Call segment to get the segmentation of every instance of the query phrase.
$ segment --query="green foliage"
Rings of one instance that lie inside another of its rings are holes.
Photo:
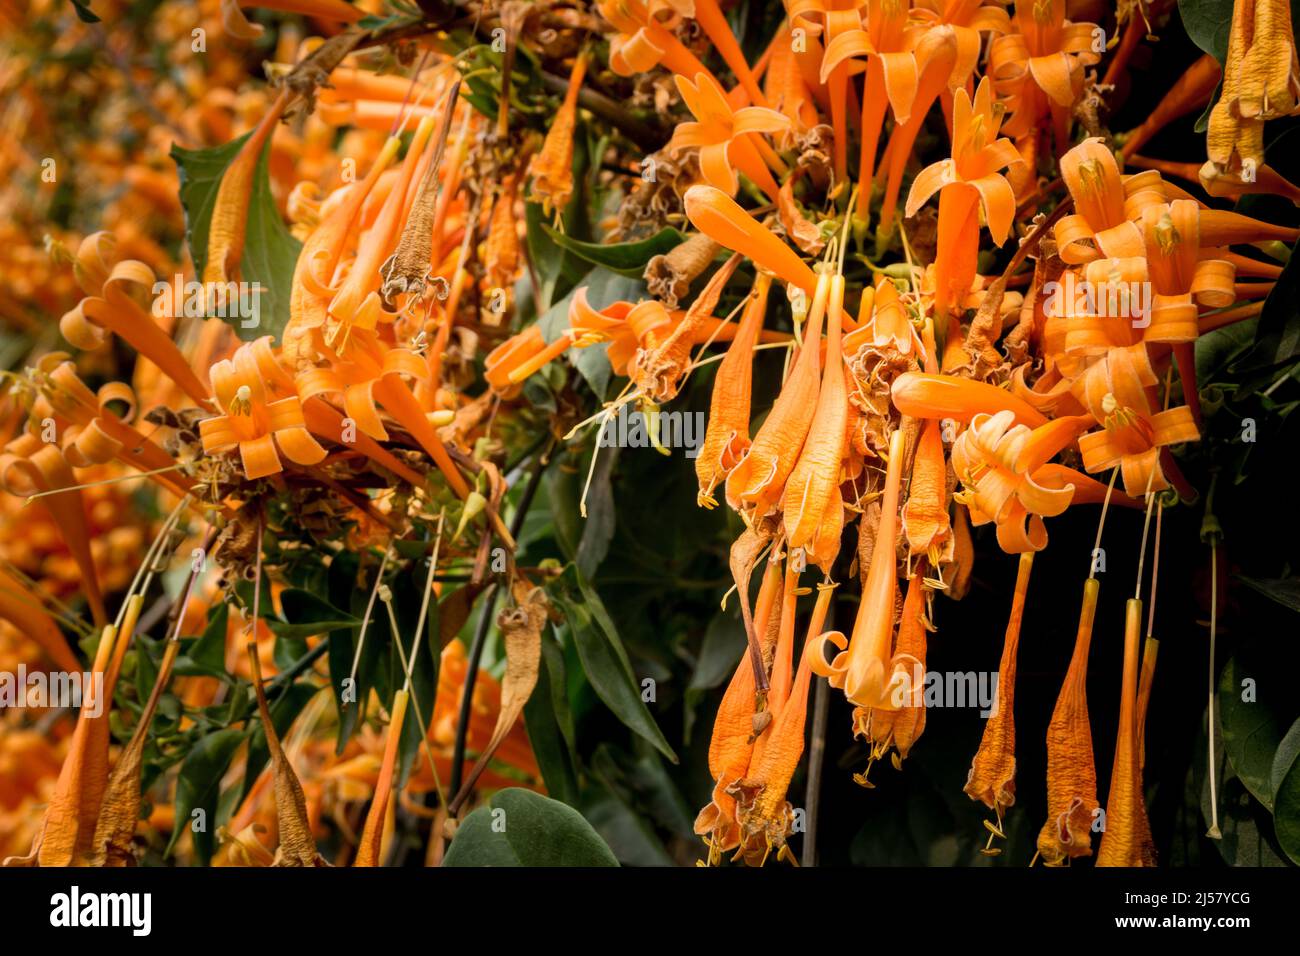
[[[444,866],[454,867],[527,866],[563,866],[606,867],[619,865],[613,853],[583,816],[565,804],[522,789],[510,788],[493,795],[486,805],[474,811],[461,823],[444,860]]]
[[[221,316],[243,340],[250,341],[268,334],[278,339],[288,321],[290,288],[301,244],[284,225],[271,194],[267,168],[270,146],[269,141],[257,163],[247,215],[246,236],[240,268],[240,281],[261,285],[259,322],[254,326],[246,329],[238,316]],[[206,263],[211,219],[222,177],[251,133],[227,144],[207,150],[189,150],[173,145],[171,155],[177,164],[181,183],[180,196],[185,213],[187,242],[197,275],[202,276]]]

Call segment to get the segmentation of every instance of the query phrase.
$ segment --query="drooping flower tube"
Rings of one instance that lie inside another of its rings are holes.
[[[820,335],[832,284],[829,272],[823,271],[819,277],[809,314],[802,346],[778,397],[745,456],[726,478],[727,503],[738,510],[745,509],[760,518],[780,501],[788,479],[798,460],[816,413],[821,374],[820,351]]]
[[[825,362],[814,415],[797,462],[785,484],[782,507],[789,548],[803,548],[810,559],[828,573],[840,550],[840,541],[844,525],[844,511],[840,482],[849,406],[841,347],[843,305],[845,282],[841,274],[831,276],[827,311],[828,333]],[[804,348],[817,349],[816,342]]]
[[[753,350],[761,330],[771,283],[771,274],[760,272],[742,313],[735,338],[718,367],[714,380],[705,438],[695,461],[699,487],[697,501],[702,507],[711,508],[717,504],[712,492],[741,461],[750,445],[750,404],[753,369]]]
[[[890,693],[890,662],[897,581],[895,546],[898,530],[899,499],[904,457],[904,434],[896,429],[890,437],[886,477],[881,503],[881,517],[852,635],[848,640],[840,631],[830,631],[816,638],[810,651],[813,672],[828,679],[832,687],[843,690],[847,699],[858,707],[891,710],[899,708]],[[825,648],[828,644],[839,650],[832,661],[827,661]]]

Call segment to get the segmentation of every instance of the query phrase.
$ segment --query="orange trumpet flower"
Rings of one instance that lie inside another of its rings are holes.
[[[1096,777],[1087,704],[1086,687],[1087,660],[1092,634],[1099,584],[1095,577],[1085,580],[1083,601],[1073,654],[1047,731],[1047,765],[1048,817],[1037,838],[1038,851],[1048,866],[1062,865],[1069,858],[1091,855],[1091,829],[1099,806],[1096,794]]]
[[[794,861],[785,842],[792,831],[793,811],[786,797],[791,779],[803,753],[808,692],[813,668],[809,653],[815,649],[813,638],[822,631],[836,584],[819,583],[817,599],[811,616],[798,670],[787,698],[766,735],[768,741],[748,773],[733,788],[738,795],[737,818],[744,837],[746,863],[756,859],[761,866],[774,848],[779,859],[787,857]]]
[[[1009,391],[987,383],[948,375],[916,372],[906,372],[895,379],[891,387],[893,405],[903,414],[919,418],[951,419],[969,423],[979,413],[995,414],[1002,411],[1010,411],[1016,422],[1033,428],[1046,423],[1047,419],[1027,402]]]
[[[1106,824],[1096,862],[1097,866],[1155,866],[1156,858],[1142,788],[1142,776],[1137,708],[1139,673],[1139,648],[1143,606],[1141,600],[1131,599],[1127,602],[1119,727],[1106,810]]]
[[[785,485],[782,507],[789,548],[804,548],[810,559],[828,573],[839,552],[844,522],[844,511],[840,482],[849,406],[841,348],[842,317],[845,282],[841,274],[831,277],[827,311],[829,328],[825,364],[813,418],[797,462]],[[815,350],[816,342],[804,348]]]
[[[979,800],[995,812],[1000,823],[1003,812],[1015,803],[1015,750],[1014,696],[1018,645],[1034,554],[1031,550],[1020,555],[1017,578],[999,668],[994,712],[986,723],[979,748],[973,760],[964,791],[974,800]]]
[[[736,467],[750,447],[750,406],[753,366],[753,350],[763,323],[771,280],[771,274],[760,272],[741,316],[735,338],[718,367],[713,386],[706,434],[695,463],[699,486],[697,504],[710,509],[718,505],[712,491]]]
[[[994,39],[990,45],[988,71],[1011,114],[1006,131],[1016,137],[1032,132],[1042,119],[1050,113],[1058,149],[1068,143],[1072,109],[1083,88],[1084,67],[1096,64],[1105,48],[1105,34],[1093,23],[1071,23],[1065,19],[1066,0],[1017,0],[1012,21],[1015,29]]]
[[[1037,475],[1040,466],[1076,439],[1079,433],[1094,422],[1089,416],[1058,419],[1034,429],[1014,424],[1013,413],[1005,410],[994,415],[977,414],[952,447],[952,465],[966,489],[956,497],[968,506],[973,526],[996,521],[998,544],[1010,554],[1041,550],[1048,542],[1042,518],[1062,514],[1072,501],[1073,489],[1068,483],[1052,487],[1053,474]]]
[[[706,73],[698,73],[693,81],[679,75],[675,78],[678,90],[697,122],[679,122],[666,149],[672,154],[688,148],[698,148],[700,168],[705,181],[731,195],[737,191],[738,183],[733,164],[775,200],[780,189],[755,146],[755,139],[763,133],[784,133],[790,129],[790,119],[775,110],[754,105],[733,110],[720,84]]]
[[[1094,473],[1119,464],[1127,494],[1137,497],[1169,487],[1159,459],[1164,446],[1200,439],[1200,433],[1188,406],[1180,406],[1154,413],[1150,409],[1147,390],[1158,383],[1146,347],[1139,343],[1131,347],[1112,350],[1098,363],[1090,367],[1074,386],[1075,396],[1086,405],[1092,416],[1104,426],[1102,430],[1081,436],[1078,440],[1086,471]]]
[[[906,205],[906,216],[911,217],[936,193],[940,193],[937,257],[935,263],[935,303],[940,320],[955,312],[960,312],[977,273],[979,222],[974,212],[978,204],[995,242],[1000,245],[1007,239],[1017,206],[1011,184],[997,170],[1022,161],[1011,140],[997,137],[1001,119],[993,104],[991,85],[986,77],[979,84],[973,102],[964,88],[957,91],[954,107],[951,159],[939,161],[923,170],[912,183]]]
[[[745,456],[727,477],[726,494],[728,502],[737,510],[750,509],[755,516],[761,517],[780,501],[788,478],[796,466],[817,410],[817,398],[820,386],[820,337],[832,283],[828,271],[819,276],[800,353],[770,412]]]
[[[695,227],[723,246],[747,256],[757,264],[810,295],[818,285],[818,278],[811,268],[788,246],[755,220],[722,190],[710,185],[694,185],[687,190],[683,200],[687,216]]]
[[[904,456],[904,435],[896,429],[890,437],[885,485],[881,502],[881,516],[851,640],[837,630],[821,635],[809,651],[813,672],[828,678],[832,687],[843,690],[847,699],[858,707],[894,710],[899,707],[890,694],[890,660],[897,581],[895,546],[898,530],[899,498]],[[828,643],[840,652],[828,663],[825,648]]]
[[[267,348],[255,348],[252,342],[239,347],[233,357],[215,363],[210,372],[218,405],[225,413],[199,422],[204,453],[215,454],[238,448],[246,476],[250,481],[282,471],[280,453],[300,465],[316,465],[325,458],[326,452],[307,431],[300,398],[296,395],[271,400],[267,381],[284,375]],[[260,340],[269,345],[269,336]]]

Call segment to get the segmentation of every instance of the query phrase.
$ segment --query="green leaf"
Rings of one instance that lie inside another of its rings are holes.
[[[492,796],[487,805],[472,812],[460,825],[442,865],[449,867],[547,867],[562,866],[585,867],[618,867],[617,859],[593,828],[577,811],[565,804],[519,788],[509,788]]]
[[[85,23],[98,23],[102,20],[90,9],[89,0],[71,0],[78,19]]]
[[[1200,50],[1213,55],[1222,65],[1227,54],[1233,9],[1233,0],[1179,0],[1178,11],[1188,35]]]
[[[212,855],[217,824],[216,814],[219,785],[237,749],[247,738],[247,732],[237,729],[225,729],[203,736],[189,751],[181,767],[176,785],[174,829],[166,851],[169,856],[185,830],[190,827],[195,858],[202,865],[207,865]],[[198,825],[198,819],[192,815],[195,810],[202,810],[203,829],[192,829]]]
[[[1234,769],[1248,791],[1268,809],[1273,810],[1273,792],[1272,773],[1274,756],[1285,732],[1294,716],[1286,702],[1293,699],[1284,678],[1275,669],[1257,663],[1242,650],[1224,666],[1219,679],[1218,694],[1219,716],[1223,731],[1223,744]],[[1243,679],[1254,682],[1248,694],[1242,686]]]
[[[360,628],[360,620],[338,609],[309,591],[294,588],[283,591],[280,596],[284,621],[269,619],[267,624],[280,640],[299,640],[343,628]]]
[[[570,565],[560,579],[562,592],[566,586],[569,593],[557,593],[556,597],[565,613],[582,667],[595,692],[625,726],[649,742],[674,764],[679,761],[642,700],[640,688],[621,640],[599,596],[582,577],[576,566]]]
[[[1271,773],[1271,780],[1274,788],[1273,803],[1275,834],[1281,847],[1294,863],[1300,864],[1300,719],[1298,719],[1284,737],[1276,752]]]
[[[710,620],[689,686],[692,690],[709,690],[719,686],[734,672],[747,643],[744,625],[739,612],[737,603],[733,602],[731,612],[721,611]]]
[[[1220,839],[1210,841],[1229,865],[1237,867],[1283,867],[1287,865],[1283,851],[1278,843],[1273,820],[1267,810],[1244,788],[1240,779],[1231,774],[1218,785]],[[1209,800],[1209,782],[1206,774],[1201,787],[1201,808],[1203,820],[1207,823],[1212,819]]]
[[[1300,579],[1293,578],[1261,579],[1241,575],[1237,578],[1253,589],[1281,605],[1300,613]]]
[[[666,254],[685,240],[685,236],[673,227],[665,227],[654,235],[642,240],[619,243],[598,243],[581,241],[559,232],[548,225],[541,226],[554,243],[589,262],[622,276],[639,279],[643,274],[647,263],[656,255]]]
[[[674,862],[646,819],[604,784],[597,782],[589,787],[583,805],[583,813],[623,864],[640,867],[673,867]]]
[[[291,284],[301,245],[284,224],[271,194],[267,169],[269,141],[255,169],[247,217],[245,240],[240,267],[240,281],[258,284],[261,289],[257,322],[246,329],[240,316],[222,316],[241,339],[249,342],[268,333],[278,340],[288,320]],[[180,199],[185,212],[186,237],[197,276],[202,276],[206,261],[211,219],[222,177],[251,133],[227,144],[204,150],[189,150],[173,145],[171,155],[177,164],[180,180]]]
[[[573,743],[573,723],[566,692],[566,680],[563,653],[553,635],[545,630],[542,635],[542,657],[537,684],[524,709],[524,717],[529,739],[548,791],[551,796],[573,806],[577,805],[578,789],[575,768],[577,761]]]
[[[229,614],[229,605],[219,602],[210,614],[207,626],[202,636],[190,644],[185,653],[177,658],[174,668],[175,674],[183,676],[212,676],[224,678],[228,675],[225,666],[226,639]]]
[[[1254,347],[1242,362],[1246,370],[1259,370],[1279,367],[1300,355],[1300,311],[1294,307],[1300,296],[1300,259],[1293,245],[1292,254],[1265,300],[1259,319]],[[1262,380],[1253,384],[1256,388],[1266,384]],[[1248,385],[1243,392],[1256,390]]]

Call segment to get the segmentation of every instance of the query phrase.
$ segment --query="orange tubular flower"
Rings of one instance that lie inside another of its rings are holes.
[[[383,758],[373,799],[367,815],[356,856],[353,862],[353,867],[378,867],[381,863],[381,849],[385,825],[392,794],[399,748],[408,700],[408,692],[403,688],[394,695],[391,716]]]
[[[930,5],[941,7],[937,12],[922,6],[915,7],[912,12],[913,16],[928,22],[946,25],[952,28],[957,47],[957,57],[949,83],[950,87],[965,86],[977,67],[981,50],[981,33],[1005,34],[1011,31],[1011,22],[1004,8],[994,4],[984,4],[984,0],[944,0],[940,3],[930,0]]]
[[[678,75],[691,76],[708,71],[665,25],[659,22],[640,0],[598,0],[596,5],[602,17],[618,30],[617,36],[611,37],[609,63],[611,68],[617,75],[628,76],[648,71],[660,64]]]
[[[793,811],[786,797],[791,779],[803,752],[808,693],[813,667],[809,654],[816,650],[813,638],[822,631],[836,584],[819,583],[817,599],[809,623],[807,637],[790,693],[766,736],[768,741],[749,772],[734,788],[739,794],[737,817],[747,845],[752,847],[745,860],[757,857],[761,866],[773,849],[777,850],[778,860],[791,855],[785,843],[792,829]]]
[[[407,349],[384,347],[374,332],[357,330],[353,334],[343,356],[335,359],[331,367],[311,369],[299,373],[296,380],[297,392],[303,401],[328,393],[342,394],[345,415],[354,421],[361,432],[380,442],[390,438],[380,418],[375,401],[375,390],[388,376],[406,377],[421,381],[427,374],[427,367],[420,357]]]
[[[873,760],[878,759],[892,746],[897,750],[896,767],[908,756],[911,748],[924,731],[926,716],[924,697],[924,678],[927,648],[926,602],[929,591],[925,578],[926,564],[923,558],[916,566],[908,584],[899,622],[897,636],[890,662],[889,694],[896,709],[868,708],[855,708],[855,733],[871,742]],[[855,776],[855,781],[863,785],[869,785],[864,774]]]
[[[1016,422],[1033,428],[1046,423],[1047,419],[1024,400],[1006,390],[990,384],[948,375],[913,372],[905,372],[894,380],[890,390],[893,404],[902,414],[920,418],[951,419],[969,423],[979,413],[995,414],[1001,411],[1010,411]]]
[[[336,22],[354,23],[364,15],[363,11],[342,0],[221,0],[221,16],[224,30],[228,35],[241,39],[248,40],[260,37],[264,31],[263,26],[248,21],[240,7],[267,9],[289,12]]]
[[[828,316],[829,327],[825,369],[822,375],[815,413],[799,458],[785,485],[782,507],[789,547],[804,549],[810,559],[828,573],[839,552],[844,522],[844,509],[840,486],[840,477],[849,407],[841,349],[842,315],[845,284],[843,276],[835,274],[830,281]],[[817,346],[815,341],[804,348],[815,351]]]
[[[1100,138],[1094,137],[1086,140],[1067,152],[1060,160],[1061,175],[1075,202],[1075,213],[1062,217],[1053,228],[1061,259],[1070,264],[1081,264],[1100,258],[1141,257],[1145,250],[1141,232],[1129,214],[1129,209],[1143,198],[1143,192],[1159,174],[1145,173],[1122,178],[1115,157]]]
[[[646,399],[657,404],[669,401],[677,395],[690,365],[690,350],[698,333],[702,329],[718,302],[725,286],[740,264],[742,257],[737,253],[715,272],[676,328],[660,342],[649,347],[641,347],[628,368],[632,382]]]
[[[1058,149],[1068,143],[1072,109],[1083,88],[1084,68],[1098,63],[1105,41],[1104,33],[1093,23],[1071,23],[1065,19],[1066,0],[1018,0],[1013,19],[1014,31],[995,38],[990,45],[988,70],[1011,114],[1006,131],[1016,138],[1032,131],[1050,111]]]
[[[812,36],[821,36],[828,48],[841,34],[862,29],[861,10],[867,0],[787,0],[786,7],[791,25],[803,28]],[[829,86],[829,107],[834,135],[834,168],[837,179],[845,178],[847,171],[847,144],[848,140],[847,103],[849,88],[849,64],[842,62],[829,72],[829,84],[824,80],[819,81],[821,86]]]
[[[737,510],[751,509],[755,516],[761,517],[780,501],[788,479],[795,467],[816,413],[820,379],[820,335],[831,287],[831,276],[824,271],[819,277],[799,355],[772,408],[745,456],[727,477],[726,496],[729,504]]]
[[[791,120],[793,132],[805,132],[818,124],[818,116],[814,102],[801,73],[797,57],[789,42],[780,42],[775,45],[765,77],[765,84],[768,101],[772,107],[779,110]]]
[[[897,579],[895,547],[898,531],[899,498],[904,456],[904,435],[897,429],[890,437],[887,468],[880,521],[851,639],[847,640],[840,631],[831,631],[818,637],[809,651],[813,671],[829,680],[832,687],[843,690],[847,699],[860,708],[899,709],[890,692],[890,658]],[[833,645],[840,652],[828,664],[825,644]]]
[[[1139,343],[1131,347],[1111,350],[1098,364],[1090,366],[1074,387],[1074,394],[1104,428],[1078,438],[1085,469],[1092,474],[1120,464],[1126,492],[1135,498],[1168,487],[1160,461],[1160,450],[1165,446],[1199,439],[1200,435],[1189,407],[1184,405],[1152,414],[1146,390],[1157,384],[1146,346]]]
[[[1243,179],[1263,165],[1264,140],[1263,127],[1266,120],[1294,114],[1300,109],[1300,69],[1289,3],[1284,0],[1235,0],[1220,98],[1210,113],[1207,135],[1207,151],[1209,162],[1218,173],[1226,173]]]
[[[751,259],[758,265],[811,296],[818,284],[817,276],[792,249],[755,220],[722,190],[710,185],[693,185],[686,192],[683,200],[687,216],[695,227],[722,245]]]
[[[304,244],[297,261],[290,296],[290,318],[283,333],[283,353],[293,365],[299,358],[310,360],[315,353],[310,333],[325,326],[330,302],[339,290],[333,286],[334,276],[361,209],[381,176],[388,168],[400,148],[400,139],[390,136],[362,181],[348,188],[343,198],[332,207]]]
[[[713,386],[706,434],[695,463],[699,486],[697,504],[710,509],[718,505],[712,491],[740,462],[750,446],[750,405],[753,369],[753,350],[763,323],[771,281],[770,274],[760,272],[741,316],[735,338],[718,367]]]
[[[903,177],[916,140],[931,106],[950,85],[957,61],[958,49],[954,28],[945,24],[927,28],[916,43],[915,54],[920,73],[911,114],[906,122],[894,129],[887,144],[884,163],[877,173],[877,182],[887,175],[881,209],[881,220],[876,231],[876,247],[882,252],[892,234]]]
[[[1086,687],[1087,660],[1092,634],[1099,584],[1095,577],[1085,580],[1083,600],[1076,640],[1068,671],[1050,721],[1047,734],[1047,764],[1048,818],[1037,838],[1038,852],[1048,866],[1062,865],[1069,858],[1091,855],[1091,827],[1099,806],[1096,795],[1096,777],[1087,704]]]
[[[62,457],[70,467],[79,468],[114,460],[147,473],[152,481],[181,496],[188,492],[188,485],[170,473],[178,465],[174,458],[129,423],[137,404],[131,389],[119,382],[109,382],[94,393],[80,380],[74,364],[65,353],[54,352],[42,357],[35,369],[40,395],[33,406],[32,425],[50,417],[62,437]],[[31,454],[41,442],[36,433],[30,432],[10,445],[27,444],[21,451],[14,446],[10,450],[43,466],[36,456]],[[119,403],[127,408],[121,418],[114,413],[110,406]],[[52,488],[66,483],[53,479],[53,472],[46,470]]]
[[[922,426],[909,482],[908,498],[902,512],[902,525],[912,556],[927,555],[932,566],[938,567],[943,551],[952,543],[946,489],[946,468],[940,422],[931,419]]]
[[[138,300],[155,285],[155,272],[142,261],[124,260],[110,267],[114,241],[111,233],[99,232],[87,237],[78,249],[75,271],[87,297],[59,320],[60,333],[75,347],[86,350],[101,349],[107,342],[109,332],[116,333],[146,358],[153,362],[195,402],[204,405],[208,399],[208,389],[195,374],[185,356]]]
[[[325,458],[326,452],[306,430],[300,397],[294,395],[271,401],[268,381],[285,376],[268,348],[248,343],[238,349],[232,359],[221,360],[212,367],[211,375],[218,404],[226,413],[201,421],[199,425],[204,452],[210,454],[224,452],[238,447],[246,476],[251,480],[278,473],[282,470],[279,452],[300,465],[316,465]],[[270,336],[258,340],[269,346]]]
[[[1127,602],[1119,727],[1106,810],[1106,824],[1096,862],[1097,866],[1155,866],[1156,860],[1143,793],[1137,706],[1139,671],[1139,648],[1143,606],[1141,600],[1131,599]]]
[[[684,101],[697,121],[679,123],[666,149],[672,154],[688,148],[699,148],[700,169],[705,181],[733,196],[739,185],[732,163],[775,201],[780,190],[755,145],[755,137],[767,133],[784,133],[790,129],[790,120],[778,111],[753,105],[733,110],[722,87],[708,73],[698,73],[693,81],[679,75],[675,82]]]
[[[570,304],[567,343],[576,348],[585,348],[603,342],[608,342],[608,355],[614,374],[629,375],[631,366],[640,351],[654,350],[663,345],[687,317],[687,310],[668,310],[661,301],[651,299],[636,303],[617,301],[599,310],[592,307],[587,299],[588,286],[577,288]],[[714,317],[697,315],[693,320],[692,343],[698,345],[708,342],[722,343],[734,340],[738,334],[736,325]],[[533,358],[510,373],[511,382],[519,382],[562,353],[558,338]],[[788,343],[789,335],[773,331],[759,333],[759,341],[766,343]],[[515,339],[528,334],[526,330]]]
[[[1217,258],[1204,258],[1200,245],[1200,210],[1196,201],[1179,199],[1168,204],[1147,206],[1142,212],[1142,226],[1146,248],[1147,265],[1153,289],[1150,323],[1143,336],[1146,341],[1176,343],[1193,341],[1198,336],[1196,303],[1210,308],[1221,308],[1232,304],[1236,298],[1234,287],[1235,268],[1232,262]]]
[[[1054,487],[1041,483],[1053,481],[1053,474],[1037,475],[1039,467],[1074,440],[1093,420],[1087,416],[1059,419],[1032,430],[1023,425],[1014,425],[1014,416],[1007,410],[993,415],[977,414],[952,447],[952,465],[966,489],[957,499],[968,506],[973,526],[996,521],[999,545],[1010,554],[1041,550],[1048,543],[1042,518],[1062,514],[1072,501],[1073,487],[1065,483]]]
[[[0,618],[10,622],[25,637],[33,641],[61,670],[71,673],[81,671],[81,665],[54,620],[32,596],[30,590],[15,577],[0,568]]]
[[[270,109],[255,128],[223,175],[212,210],[208,233],[208,242],[202,283],[225,283],[239,279],[245,238],[248,210],[251,199],[255,173],[269,138],[289,102],[290,94],[287,90],[279,95]]]
[[[577,100],[586,70],[587,54],[582,50],[575,58],[564,101],[552,121],[541,150],[530,162],[529,173],[531,180],[531,199],[542,204],[545,214],[549,216],[553,210],[561,210],[566,207],[573,190],[573,155]]]
[[[918,82],[918,66],[907,35],[911,0],[868,0],[866,31],[857,26],[833,36],[824,53],[820,72],[822,83],[845,61],[859,57],[866,58],[866,72],[861,119],[861,149],[858,174],[859,186],[854,215],[860,229],[866,229],[877,150],[887,105],[892,111],[895,123],[901,125],[909,120]]]
[[[378,324],[383,305],[379,292],[382,280],[381,267],[395,247],[406,214],[406,198],[435,125],[433,117],[425,117],[418,125],[395,181],[371,227],[359,241],[356,256],[347,274],[328,306],[328,313],[338,324],[326,338],[327,345],[346,344],[351,328],[374,329]]]
[[[979,748],[973,760],[964,791],[974,800],[979,800],[996,813],[1000,824],[1002,813],[1015,802],[1015,742],[1014,697],[1018,644],[1033,561],[1033,551],[1020,554],[1018,573],[999,667],[994,712],[986,723]]]
[[[701,810],[694,823],[694,833],[705,837],[709,847],[709,865],[715,864],[722,853],[739,846],[741,834],[736,818],[737,801],[731,791],[733,784],[744,776],[749,767],[755,744],[755,696],[757,689],[750,654],[741,658],[719,706],[709,746],[708,765],[715,784],[710,803]],[[756,633],[764,634],[782,579],[780,563],[768,561],[755,605],[754,622]],[[747,594],[741,594],[742,601],[747,600]]]
[[[906,205],[906,215],[911,218],[936,192],[940,193],[935,303],[940,320],[955,312],[960,312],[977,273],[979,222],[975,214],[977,204],[983,213],[994,241],[1000,246],[1009,234],[1017,204],[1009,181],[997,171],[1021,160],[1011,140],[996,138],[1001,121],[992,101],[991,86],[987,78],[981,80],[973,102],[963,88],[957,91],[954,107],[951,158],[934,164],[922,171],[912,183]]]

